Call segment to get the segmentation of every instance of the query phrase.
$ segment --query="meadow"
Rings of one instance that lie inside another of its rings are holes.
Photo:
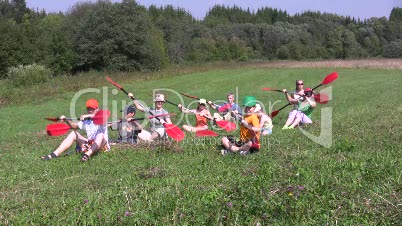
[[[115,146],[111,152],[98,154],[85,163],[80,162],[80,156],[72,150],[68,155],[49,161],[41,161],[39,157],[53,151],[64,137],[48,137],[44,128],[50,123],[42,118],[70,114],[70,102],[80,89],[64,91],[58,94],[55,90],[62,88],[47,84],[43,89],[50,90],[48,95],[41,97],[29,96],[27,91],[19,98],[28,100],[6,104],[0,108],[0,224],[7,225],[186,225],[381,225],[402,224],[402,106],[401,97],[402,71],[398,69],[346,68],[271,68],[252,66],[217,69],[161,76],[156,79],[137,79],[112,73],[111,77],[139,99],[151,104],[153,89],[163,89],[169,100],[194,107],[193,99],[176,96],[175,91],[187,93],[211,100],[226,100],[226,92],[236,92],[238,102],[246,95],[255,95],[269,112],[287,104],[284,95],[276,92],[261,91],[263,87],[294,89],[295,79],[303,79],[306,87],[313,87],[321,83],[324,77],[334,71],[339,72],[338,80],[317,90],[330,88],[332,100],[326,105],[318,105],[313,114],[314,124],[302,130],[318,137],[322,131],[321,126],[329,123],[322,120],[322,111],[331,112],[331,142],[325,147],[306,136],[300,129],[290,130],[281,130],[291,108],[284,109],[273,119],[274,127],[272,135],[264,138],[261,152],[243,157],[236,155],[221,156],[219,138],[196,138],[187,132],[185,140],[178,144],[165,145]],[[89,97],[97,97],[104,106],[112,110],[112,119],[120,115],[119,109],[130,101],[125,95],[106,82],[103,75],[99,75],[96,89],[79,97],[74,108],[78,115],[85,110],[85,100]],[[166,109],[177,114],[171,120],[181,126],[185,121],[176,106],[165,104]],[[65,86],[86,81],[79,77],[65,81]],[[189,122],[194,122],[194,116],[188,115]],[[117,134],[110,131],[110,137],[115,138]],[[227,134],[223,131],[216,130],[221,136]]]

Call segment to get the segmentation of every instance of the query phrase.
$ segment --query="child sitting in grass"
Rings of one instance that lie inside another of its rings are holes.
[[[312,123],[311,116],[312,112],[316,106],[316,103],[314,99],[314,93],[312,89],[311,88],[307,88],[300,94],[300,98],[292,98],[285,89],[283,91],[289,103],[293,104],[297,104],[297,109],[290,112],[288,116],[288,118],[285,124],[282,129],[292,129],[296,126],[306,124],[310,124]]]
[[[187,110],[188,109],[183,109],[183,107],[180,103],[178,106],[180,110],[181,109],[183,113],[194,113],[196,117],[196,123],[195,127],[194,127],[190,125],[183,125],[183,129],[189,132],[195,132],[208,129],[207,118],[212,118],[212,116],[208,110],[206,108],[206,100],[204,99],[200,99],[198,103],[198,105],[197,109]]]

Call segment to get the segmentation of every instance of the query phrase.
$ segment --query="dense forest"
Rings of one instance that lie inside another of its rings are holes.
[[[27,8],[25,0],[0,0],[0,79],[9,77],[10,68],[26,65],[40,65],[47,68],[54,76],[92,70],[127,71],[147,71],[158,70],[170,64],[195,63],[218,61],[281,60],[307,60],[369,58],[377,57],[396,58],[402,57],[402,8],[393,8],[388,18],[372,18],[363,20],[320,12],[305,12],[291,16],[287,12],[267,7],[252,12],[238,7],[216,6],[209,11],[203,20],[197,20],[189,13],[182,9],[171,6],[158,7],[154,6],[147,8],[139,4],[134,0],[124,0],[119,3],[113,3],[107,0],[77,3],[65,13],[51,13]]]

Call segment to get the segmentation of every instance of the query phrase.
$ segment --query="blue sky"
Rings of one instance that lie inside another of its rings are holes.
[[[215,5],[222,5],[231,6],[236,5],[245,9],[256,10],[262,7],[270,7],[285,10],[291,15],[309,10],[332,13],[345,16],[351,16],[362,19],[368,19],[372,17],[388,17],[393,7],[402,7],[402,0],[248,0],[191,0],[136,0],[140,4],[146,6],[153,4],[159,6],[170,4],[177,7],[183,8],[192,14],[196,18],[201,19],[206,15],[207,11]],[[44,9],[48,12],[65,12],[77,2],[82,2],[88,0],[26,0],[28,8]],[[120,2],[120,0],[112,0],[112,2]]]

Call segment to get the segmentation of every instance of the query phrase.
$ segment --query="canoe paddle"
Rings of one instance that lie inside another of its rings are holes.
[[[69,125],[62,123],[58,123],[56,124],[49,124],[46,128],[47,134],[50,136],[58,136],[63,135],[68,132],[71,128]],[[91,119],[93,120],[94,124],[98,125],[102,125],[107,124],[107,121],[110,115],[110,111],[108,110],[99,110]],[[51,120],[52,122],[54,118],[51,118]]]
[[[184,133],[180,128],[173,124],[164,123],[163,126],[165,127],[167,135],[173,139],[178,142],[184,139],[185,135]],[[109,82],[115,86],[123,92],[128,95],[128,93],[125,89],[110,78],[107,75],[106,78]],[[133,97],[130,97],[132,100],[137,102],[142,108],[147,109],[138,101]],[[148,112],[150,115],[154,115],[152,112],[148,111]],[[161,120],[157,117],[154,117],[159,121]]]
[[[313,90],[314,90],[323,85],[326,85],[331,83],[337,79],[338,77],[338,73],[336,72],[332,72],[332,73],[326,76],[321,83],[312,89]],[[284,106],[279,109],[274,111],[269,114],[271,118],[275,117],[279,112],[281,110],[290,105],[291,105],[289,102],[288,104]],[[324,103],[324,102],[327,103],[329,99],[325,94],[320,94],[319,97],[320,102]],[[326,99],[326,102],[325,101]]]

